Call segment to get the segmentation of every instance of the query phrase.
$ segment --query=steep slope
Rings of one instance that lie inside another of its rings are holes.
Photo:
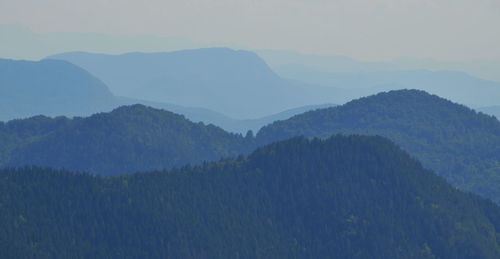
[[[464,106],[458,105],[434,95],[430,95],[422,91],[412,90],[402,90],[383,93],[353,101],[341,106],[313,111],[292,117],[288,120],[276,122],[261,129],[257,135],[258,141],[262,144],[301,135],[312,137],[327,137],[339,133],[350,133],[376,135],[388,137],[422,162],[427,167],[446,178],[452,184],[464,190],[472,191],[500,203],[500,122],[494,118],[474,111]]]
[[[102,178],[36,168],[0,171],[0,203],[3,209],[0,218],[0,247],[4,256],[14,258],[362,258],[496,258],[500,252],[500,208],[492,203],[473,195],[462,193],[431,172],[423,169],[420,164],[387,140],[379,137],[336,137],[323,141],[298,138],[264,147],[245,158],[206,164],[201,167],[109,178]]]
[[[197,163],[207,160],[217,160],[223,157],[233,156],[251,151],[254,147],[252,138],[244,138],[240,135],[230,134],[215,126],[192,122],[179,115],[166,111],[150,108],[140,105],[135,105],[118,108],[109,113],[100,113],[87,118],[61,119],[54,119],[44,118],[44,123],[58,126],[52,126],[52,130],[32,133],[23,138],[18,136],[24,131],[29,131],[39,118],[10,122],[4,125],[5,142],[9,141],[11,145],[2,147],[4,166],[36,165],[70,169],[76,171],[85,171],[105,175],[110,175],[176,167],[191,163]],[[16,126],[22,124],[26,126]]]
[[[236,119],[253,119],[296,107],[321,103],[339,103],[337,99],[338,89],[327,87],[321,87],[283,79],[278,76],[269,68],[265,62],[252,52],[222,48],[201,49],[159,53],[129,53],[121,55],[109,55],[78,52],[58,54],[47,58],[66,60],[84,68],[104,81],[116,95],[161,102],[166,102],[184,106],[205,108],[225,114]]]

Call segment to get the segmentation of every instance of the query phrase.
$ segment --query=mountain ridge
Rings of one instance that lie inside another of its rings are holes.
[[[87,116],[100,112],[108,112],[120,106],[126,105],[141,104],[182,114],[192,121],[218,125],[228,131],[245,134],[249,130],[257,131],[261,127],[270,122],[275,118],[284,119],[308,107],[298,107],[296,112],[285,111],[279,114],[275,114],[254,119],[242,120],[231,118],[223,114],[204,108],[188,107],[167,103],[163,103],[123,97],[113,95],[103,82],[87,71],[69,62],[58,60],[27,61],[23,60],[0,59],[0,121],[8,121],[14,119],[28,118],[33,116],[42,115],[51,117],[62,116],[72,117]]]
[[[206,48],[180,51],[153,53],[127,53],[119,55],[108,55],[88,53],[64,53],[47,57],[47,59],[62,59],[73,63],[82,67],[98,77],[106,83],[116,95],[138,98],[153,101],[166,102],[184,106],[190,106],[206,108],[229,116],[236,119],[249,119],[261,117],[296,107],[321,103],[339,103],[336,97],[341,89],[306,84],[298,81],[281,78],[255,53],[248,51],[225,48]],[[280,98],[280,102],[275,101]]]
[[[449,182],[465,190],[472,191],[499,202],[500,194],[497,187],[500,183],[500,122],[492,116],[475,112],[474,110],[420,90],[400,90],[380,93],[372,96],[361,98],[340,106],[308,112],[303,114],[297,115],[287,120],[276,122],[262,128],[257,134],[257,139],[260,145],[295,136],[303,135],[310,137],[328,137],[337,133],[350,134],[379,135],[387,137],[399,145],[405,150],[423,162],[425,166],[446,178]]]
[[[0,230],[11,237],[0,244],[7,255],[43,258],[91,257],[122,258],[214,258],[338,258],[493,258],[500,253],[500,245],[497,240],[500,233],[500,208],[492,203],[476,196],[458,191],[388,140],[381,137],[355,136],[336,136],[325,140],[296,138],[262,147],[248,156],[174,170],[104,178],[47,169],[31,168],[0,170],[0,200],[3,212],[0,216]]]
[[[129,173],[140,171],[176,167],[191,163],[199,163],[205,160],[213,160],[245,153],[251,150],[253,140],[234,134],[229,133],[213,125],[206,125],[189,121],[183,116],[171,112],[147,107],[143,105],[138,104],[115,109],[108,113],[99,113],[85,118],[77,117],[72,119],[62,118],[64,124],[54,130],[41,134],[34,134],[20,140],[14,148],[4,149],[2,161],[7,161],[3,166],[18,166],[27,165],[49,166],[57,168],[69,168],[76,171],[84,171],[106,175]],[[45,118],[49,124],[56,123],[58,119]],[[15,123],[22,123],[15,121],[5,124],[4,129]],[[7,134],[6,141],[13,138]],[[27,119],[26,123],[32,122]]]
[[[500,197],[497,186],[500,182],[500,122],[496,119],[445,99],[417,90],[399,90],[359,99],[340,106],[312,111],[273,123],[259,130],[255,136],[250,132],[244,135],[228,133],[217,127],[191,122],[169,112],[143,107],[147,114],[144,121],[125,120],[126,116],[140,117],[141,111],[120,115],[116,113],[107,113],[92,117],[74,120],[49,118],[17,121],[17,132],[27,132],[25,137],[12,135],[12,123],[0,124],[0,143],[6,143],[0,151],[0,165],[22,166],[28,163],[43,166],[65,167],[72,170],[89,171],[105,175],[183,166],[188,163],[200,163],[204,160],[217,160],[225,157],[248,153],[257,147],[295,136],[320,137],[326,138],[339,133],[346,134],[379,135],[389,138],[422,162],[427,167],[444,177],[456,187],[479,194],[499,203]],[[50,130],[43,136],[37,133],[52,124],[61,126],[60,131]],[[98,156],[84,155],[89,153],[102,154]],[[163,128],[173,130],[165,134]],[[85,139],[78,132],[87,134]],[[114,152],[106,152],[107,148]]]

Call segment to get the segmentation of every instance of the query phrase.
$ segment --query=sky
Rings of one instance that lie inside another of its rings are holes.
[[[343,55],[366,61],[383,61],[401,57],[430,58],[446,61],[481,60],[500,60],[500,0],[178,0],[87,0],[83,1],[63,0],[0,0],[0,24],[12,24],[21,25],[40,35],[53,35],[57,33],[96,33],[100,35],[118,35],[139,36],[148,35],[150,42],[160,37],[177,37],[189,42],[202,43],[219,42],[250,49],[281,49],[319,55]],[[10,46],[24,46],[34,53],[45,46],[31,46],[21,38],[11,39]],[[138,51],[143,50],[149,43],[144,39],[135,45]],[[0,38],[0,45],[8,40],[5,32]]]

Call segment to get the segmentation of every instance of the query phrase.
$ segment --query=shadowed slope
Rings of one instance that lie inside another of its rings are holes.
[[[12,166],[29,165],[49,166],[57,168],[66,168],[77,171],[87,171],[104,175],[110,175],[157,169],[177,167],[190,163],[198,163],[204,160],[217,160],[223,157],[233,156],[251,151],[253,147],[253,139],[244,139],[241,135],[231,134],[215,126],[192,122],[179,115],[166,111],[150,108],[140,105],[120,107],[109,113],[101,113],[85,118],[66,119],[63,126],[42,134],[35,134],[30,138],[26,138],[9,152],[6,165]]]
[[[201,167],[109,178],[102,178],[34,168],[0,171],[0,202],[2,209],[0,216],[0,231],[8,234],[0,236],[0,245],[4,254],[12,257],[41,258],[338,258],[495,258],[500,253],[498,241],[500,225],[500,209],[493,204],[476,196],[462,193],[431,172],[423,169],[420,164],[387,140],[379,137],[337,137],[323,141],[298,138],[270,145],[258,150],[246,158],[207,164]]]

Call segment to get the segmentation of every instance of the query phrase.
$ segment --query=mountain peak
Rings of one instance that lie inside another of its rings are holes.
[[[420,90],[395,90],[361,98],[336,107],[307,112],[283,121],[278,121],[262,128],[257,134],[257,138],[260,143],[267,143],[295,136],[317,137],[326,138],[339,133],[346,134],[379,135],[389,138],[423,163],[425,167],[430,168],[456,186],[482,195],[500,202],[500,192],[497,187],[499,183],[497,178],[500,159],[500,122],[492,116],[479,113],[464,106],[425,92]],[[478,167],[472,167],[471,163]]]
[[[19,121],[9,128],[16,127],[16,132],[27,132],[18,142],[0,151],[0,165],[7,166],[19,166],[27,164],[57,168],[65,168],[77,171],[84,171],[104,175],[112,175],[177,167],[191,163],[195,164],[205,161],[211,161],[248,152],[254,148],[253,138],[244,138],[240,135],[228,133],[218,127],[201,123],[194,123],[177,114],[167,111],[148,107],[140,104],[118,107],[110,112],[95,114],[89,117],[62,120],[47,118],[43,121],[36,117]],[[0,137],[4,134],[11,134],[8,127],[3,133],[0,126]]]

